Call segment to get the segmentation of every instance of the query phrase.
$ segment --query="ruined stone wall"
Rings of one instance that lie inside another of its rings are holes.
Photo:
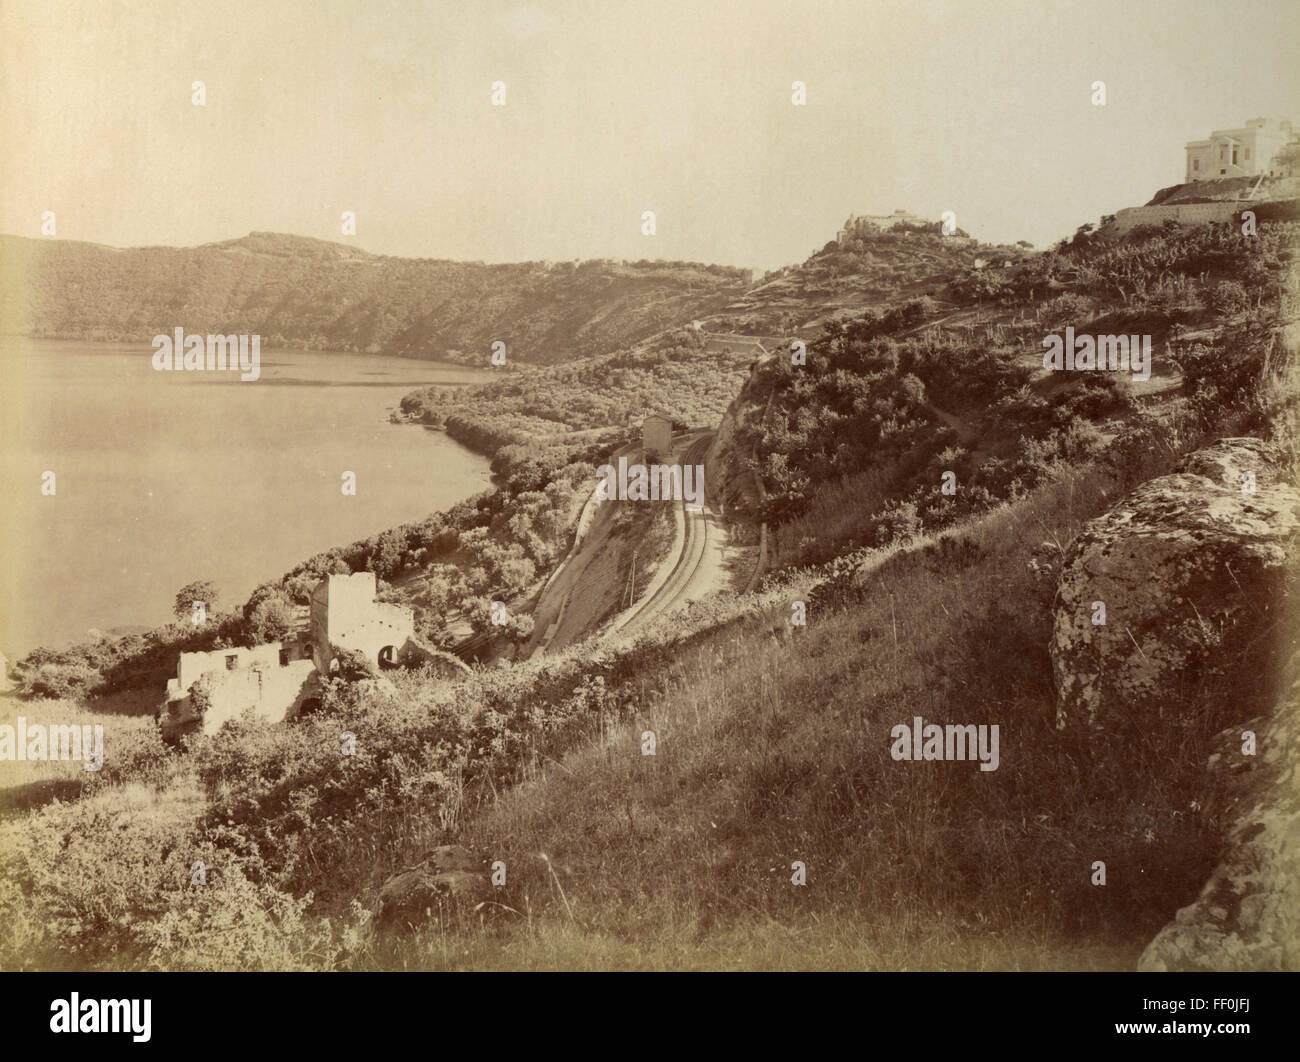
[[[316,670],[311,661],[299,660],[284,666],[261,666],[239,670],[210,673],[209,703],[203,719],[202,728],[204,733],[213,733],[226,722],[240,717],[251,710],[255,718],[270,723],[282,722],[295,716],[304,700],[318,693]]]
[[[333,640],[337,646],[362,652],[373,662],[377,662],[382,649],[390,646],[399,651],[413,635],[413,614],[409,609],[387,604],[372,604],[369,617],[347,629],[338,631]]]
[[[373,572],[359,572],[348,575],[330,575],[328,582],[328,632],[330,639],[336,641],[341,634],[367,621],[375,607],[374,599],[377,591],[376,578]]]
[[[197,680],[208,672],[228,670],[228,659],[234,657],[234,669],[245,669],[259,664],[270,665],[278,664],[281,645],[276,642],[251,648],[234,647],[203,652],[180,653],[176,684],[182,694]],[[173,687],[169,681],[169,692]]]

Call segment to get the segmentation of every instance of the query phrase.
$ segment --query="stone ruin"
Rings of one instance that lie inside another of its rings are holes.
[[[176,677],[167,682],[166,700],[157,717],[165,738],[171,739],[188,730],[214,734],[225,722],[250,714],[253,718],[272,723],[291,720],[319,708],[328,679],[339,670],[338,650],[358,651],[380,671],[434,662],[448,678],[469,671],[459,659],[424,645],[415,637],[413,609],[375,601],[376,581],[373,571],[345,575],[330,575],[316,586],[310,597],[308,629],[285,642],[180,654]]]

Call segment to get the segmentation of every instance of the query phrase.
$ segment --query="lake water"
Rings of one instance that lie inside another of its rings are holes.
[[[0,641],[0,648],[12,661],[37,645],[59,646],[83,638],[89,630],[167,622],[176,590],[195,578],[216,583],[219,609],[242,603],[254,587],[317,553],[444,509],[490,485],[489,462],[439,432],[386,422],[403,395],[421,385],[482,382],[489,373],[435,363],[361,355],[262,350],[260,380],[240,383],[238,373],[154,371],[150,346],[0,338]],[[54,497],[40,493],[45,471],[56,473]],[[341,493],[345,470],[356,475],[356,496]]]

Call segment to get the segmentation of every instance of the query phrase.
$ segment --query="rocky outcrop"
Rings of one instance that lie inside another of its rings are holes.
[[[1190,455],[1174,474],[1149,481],[1084,529],[1066,553],[1058,588],[1051,650],[1058,697],[1056,723],[1106,729],[1171,727],[1215,718],[1222,731],[1214,741],[1209,792],[1223,793],[1219,816],[1225,825],[1224,856],[1196,899],[1156,936],[1140,958],[1140,970],[1300,970],[1300,652],[1294,652],[1293,626],[1282,617],[1284,582],[1296,557],[1300,494],[1289,482],[1280,455],[1258,439],[1233,438]],[[1284,675],[1295,683],[1286,689],[1278,680]]]
[[[1270,717],[1232,727],[1219,736],[1220,751],[1211,756],[1210,770],[1227,774],[1228,803],[1224,810],[1230,824],[1227,852],[1197,898],[1154,938],[1139,960],[1139,970],[1263,971],[1300,969],[1300,684],[1297,680]],[[1300,675],[1299,656],[1289,670],[1292,675]]]
[[[472,853],[463,847],[450,845],[437,847],[418,864],[390,877],[381,888],[376,920],[380,927],[391,929],[412,929],[427,923],[444,924],[448,918],[473,909],[487,894],[489,887],[489,872]]]
[[[1221,724],[1264,711],[1277,688],[1268,683],[1278,672],[1277,608],[1290,545],[1300,522],[1300,493],[1286,481],[1279,454],[1258,439],[1232,438],[1189,456],[1175,473],[1145,483],[1102,517],[1088,524],[1067,551],[1058,588],[1051,651],[1057,695],[1057,724],[1111,728],[1158,725],[1176,717],[1209,689],[1233,688],[1235,697],[1222,699]]]

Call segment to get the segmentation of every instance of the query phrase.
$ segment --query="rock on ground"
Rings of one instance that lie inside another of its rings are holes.
[[[448,845],[435,848],[418,864],[388,878],[381,889],[376,923],[383,928],[401,929],[412,928],[431,922],[441,924],[448,918],[471,909],[486,896],[489,888],[489,872],[472,853],[463,847]]]

